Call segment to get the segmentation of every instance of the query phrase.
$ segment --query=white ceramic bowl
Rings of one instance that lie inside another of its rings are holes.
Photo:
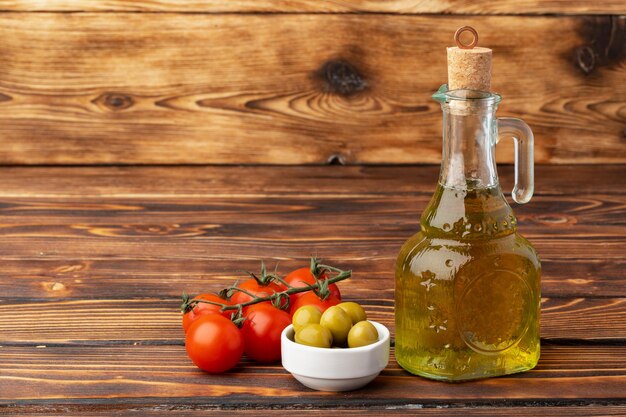
[[[294,330],[292,325],[285,328],[281,335],[282,366],[306,387],[322,391],[346,391],[358,389],[368,384],[387,366],[389,360],[390,338],[389,330],[380,323],[370,321],[377,329],[379,336],[379,340],[371,345],[355,348],[334,349],[313,347],[299,344],[294,341]]]

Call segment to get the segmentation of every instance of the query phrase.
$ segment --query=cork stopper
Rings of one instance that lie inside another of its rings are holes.
[[[469,26],[464,26],[457,30],[454,36],[457,46],[447,48],[448,73],[448,90],[467,89],[483,91],[490,91],[491,87],[491,66],[492,50],[488,48],[477,47],[478,39],[478,35],[475,29]],[[468,45],[461,42],[460,37],[463,32],[470,32],[474,38]]]

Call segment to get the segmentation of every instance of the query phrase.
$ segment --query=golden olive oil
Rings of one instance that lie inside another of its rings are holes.
[[[539,330],[540,298],[540,264],[536,253],[530,243],[516,232],[516,220],[498,185],[486,187],[477,182],[467,181],[467,186],[460,188],[446,187],[440,183],[430,203],[421,217],[421,231],[409,239],[402,247],[396,263],[396,325],[395,350],[398,363],[409,372],[429,378],[451,381],[457,381],[508,374],[533,369],[540,355]]]

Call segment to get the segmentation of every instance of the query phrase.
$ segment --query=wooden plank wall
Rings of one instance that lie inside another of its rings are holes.
[[[520,117],[534,127],[537,163],[626,163],[626,4],[621,0],[586,1],[580,0],[471,1],[411,0],[278,1],[72,0],[47,1],[0,1],[0,165],[178,164],[372,164],[437,163],[440,158],[441,113],[430,96],[446,78],[445,51],[456,28],[469,23],[481,33],[481,44],[495,49],[493,88],[504,95],[499,114]],[[499,148],[499,161],[512,162],[513,154],[509,140]]]
[[[19,11],[96,11],[100,12],[115,11],[184,12],[202,12],[215,13],[238,12],[252,13],[257,12],[290,13],[338,13],[353,12],[376,13],[430,13],[475,14],[616,14],[624,13],[624,4],[622,0],[601,0],[597,1],[581,0],[503,0],[499,1],[487,0],[313,0],[193,0],[186,1],[174,0],[60,0],[51,1],[31,0],[3,0],[0,4],[0,10]]]

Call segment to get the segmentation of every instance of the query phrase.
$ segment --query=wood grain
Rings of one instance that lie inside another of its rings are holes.
[[[522,117],[536,130],[536,161],[551,163],[617,163],[626,161],[625,134],[626,73],[624,69],[626,21],[623,17],[560,17],[496,16],[448,17],[373,15],[264,14],[260,15],[157,13],[146,19],[143,13],[3,13],[0,17],[0,54],[7,63],[0,68],[0,164],[195,164],[212,163],[323,164],[329,161],[352,164],[439,162],[441,113],[430,96],[445,79],[445,48],[457,26],[470,23],[480,31],[483,42],[495,50],[493,87],[505,96],[499,114]],[[503,141],[499,154],[502,161],[512,161],[512,141]]]
[[[198,168],[70,168],[6,168],[0,171],[9,183],[0,193],[0,254],[4,260],[0,283],[5,305],[0,307],[0,327],[11,335],[6,341],[27,343],[105,341],[120,340],[131,334],[139,340],[179,340],[177,299],[184,290],[192,294],[220,290],[243,276],[240,270],[257,270],[260,259],[279,263],[282,272],[302,266],[313,251],[325,257],[328,262],[354,270],[354,278],[341,284],[344,294],[369,306],[376,318],[392,326],[393,267],[399,246],[418,229],[418,216],[430,198],[426,183],[436,180],[436,167],[363,168],[343,167],[309,169],[293,167],[262,168]],[[554,167],[539,167],[542,185],[549,193],[537,196],[529,205],[516,207],[521,232],[533,241],[543,261],[544,337],[556,339],[626,339],[624,316],[625,201],[619,176],[611,189],[602,189],[602,184],[623,171],[619,166],[609,167],[580,167],[588,180],[579,186],[560,187],[571,174],[567,168],[558,176]],[[21,188],[16,185],[30,173],[30,178],[46,178],[47,188],[39,181],[24,182]],[[98,322],[98,331],[87,330],[89,319]],[[600,194],[590,192],[597,180]],[[247,177],[255,184],[250,188],[244,188]],[[70,194],[83,189],[82,199]],[[149,184],[159,184],[161,188],[143,189]],[[406,183],[411,182],[419,192],[412,192]],[[307,175],[314,180],[297,182]],[[292,182],[275,181],[282,177]],[[389,194],[396,188],[400,195]],[[94,313],[77,314],[77,310]],[[280,196],[289,187],[289,194]]]
[[[442,406],[449,415],[591,415],[623,415],[626,401],[626,295],[624,278],[626,165],[540,166],[537,171],[537,197],[528,205],[515,207],[521,230],[535,244],[543,261],[542,357],[536,370],[508,377],[450,385],[413,377],[400,369],[394,359],[378,379],[364,390],[338,395],[305,390],[281,366],[244,363],[225,375],[213,376],[198,371],[186,358],[178,309],[180,292],[215,291],[232,282],[242,269],[256,269],[259,260],[280,261],[281,272],[301,265],[314,250],[336,265],[354,269],[354,277],[341,285],[345,297],[362,303],[372,317],[393,329],[393,262],[401,242],[418,228],[418,215],[428,200],[437,179],[437,167],[162,167],[0,168],[4,183],[0,190],[0,381],[0,414],[139,415],[228,412],[234,415],[282,415],[294,411],[312,415],[340,414],[403,415],[416,410],[423,415],[439,415]],[[510,167],[504,167],[502,180],[510,188]]]
[[[176,298],[184,291],[190,294],[197,294],[208,291],[215,292],[232,284],[235,280],[245,278],[239,269],[257,271],[260,265],[258,259],[237,258],[235,262],[231,259],[125,259],[121,258],[97,259],[93,256],[59,259],[38,259],[32,258],[3,260],[0,284],[0,293],[21,299],[79,299],[105,296],[113,299],[146,297],[157,298],[161,297]],[[542,294],[547,297],[569,298],[618,297],[625,295],[626,281],[624,274],[626,263],[625,259],[547,259],[542,259]],[[376,259],[347,259],[338,254],[325,258],[327,262],[354,269],[355,278],[342,282],[341,287],[351,298],[366,299],[374,294],[379,298],[391,300],[393,296],[393,274],[394,254]],[[276,260],[279,264],[279,272],[283,274],[307,263],[305,258]]]
[[[31,348],[25,347],[0,347],[0,388],[0,403],[31,403],[36,401],[55,400],[70,404],[90,400],[94,394],[103,399],[99,403],[118,404],[138,402],[181,402],[209,403],[214,407],[244,407],[248,404],[255,404],[259,407],[295,408],[351,406],[362,407],[405,406],[428,403],[464,404],[470,401],[486,404],[507,404],[529,400],[556,403],[594,398],[600,401],[625,399],[626,389],[626,348],[585,346],[571,347],[545,346],[539,363],[535,370],[502,378],[482,380],[463,384],[444,384],[412,376],[398,366],[393,358],[389,365],[373,383],[361,390],[340,394],[305,390],[279,365],[253,365],[245,362],[230,372],[220,375],[209,375],[197,369],[188,359],[183,346],[149,346],[138,345],[127,347],[92,347],[85,349],[62,347]]]
[[[158,240],[162,238],[195,239],[241,236],[243,232],[250,239],[282,240],[287,239],[299,240],[298,235],[312,235],[315,228],[328,224],[333,227],[336,235],[332,240],[353,239],[391,239],[410,236],[419,230],[417,215],[429,204],[430,196],[404,197],[367,198],[340,198],[301,196],[285,197],[278,202],[268,201],[262,198],[189,198],[184,201],[120,199],[94,200],[30,200],[0,199],[0,213],[3,223],[0,227],[0,238],[21,238],[54,236],[61,238],[72,237],[79,239],[100,236],[108,238],[142,238]],[[584,239],[604,238],[608,241],[621,238],[626,227],[626,198],[617,196],[593,195],[583,195],[575,197],[537,196],[531,205],[519,209],[517,215],[521,231],[529,237],[540,239],[557,239],[574,235]],[[377,222],[377,232],[373,234],[366,227],[373,219]],[[243,217],[233,217],[232,210],[237,210]],[[42,216],[46,217],[46,224],[38,223]],[[367,213],[376,213],[376,217],[372,219]],[[280,221],[290,221],[281,227]],[[332,215],[332,223],[327,220]]]
[[[333,256],[338,252],[350,259],[366,256],[377,259],[394,257],[401,243],[419,230],[418,215],[429,199],[387,198],[382,201],[358,199],[309,199],[284,198],[281,203],[264,203],[257,199],[220,199],[180,202],[142,202],[135,200],[90,203],[73,201],[35,204],[24,209],[24,205],[4,202],[7,211],[2,212],[0,234],[10,244],[0,248],[0,254],[6,259],[73,259],[98,254],[92,259],[226,259],[237,257],[256,259],[261,256],[271,259],[288,259],[301,258],[313,250]],[[558,211],[560,200],[546,198],[548,203],[535,209],[532,205],[518,210],[520,232],[530,239],[545,258],[578,259],[623,259],[624,244],[623,203],[606,204],[594,196],[575,203],[570,211]],[[609,205],[607,215],[596,208]],[[557,211],[540,210],[551,204]],[[593,224],[595,218],[607,225],[598,226]],[[171,241],[177,242],[178,250],[172,250]],[[195,221],[188,223],[190,216],[195,216]],[[241,212],[243,217],[232,214],[237,211]],[[376,210],[376,216],[371,216],[372,210]],[[593,253],[588,248],[598,248]]]
[[[355,270],[356,276],[369,282],[365,288],[351,282],[343,284],[357,298],[373,290],[388,298],[392,297],[393,263],[402,242],[418,230],[417,218],[430,198],[427,194],[392,196],[382,194],[334,196],[318,181],[316,194],[298,194],[298,189],[276,201],[271,197],[276,191],[266,190],[267,195],[247,198],[243,195],[231,196],[218,177],[213,182],[222,192],[211,197],[186,196],[182,199],[165,194],[138,199],[132,198],[87,196],[82,198],[0,198],[0,236],[6,244],[0,251],[4,260],[0,288],[17,297],[54,298],[105,296],[109,297],[178,296],[182,288],[191,293],[221,289],[241,275],[236,269],[254,270],[258,268],[261,244],[268,262],[280,262],[283,273],[306,263],[305,257],[314,250],[336,263]],[[626,202],[620,195],[579,194],[575,196],[538,196],[529,205],[516,208],[521,232],[535,243],[543,259],[545,296],[624,296],[623,258]],[[353,170],[345,168],[343,180],[338,176],[331,182],[337,188],[355,180]],[[135,169],[132,182],[125,181],[126,187],[143,183],[143,169]],[[345,246],[371,249],[348,253]],[[167,171],[162,171],[161,184],[168,183]],[[597,247],[598,252],[588,253],[589,245]],[[281,168],[286,176],[295,169]],[[55,186],[45,192],[55,194]],[[230,246],[228,254],[220,246]],[[22,284],[14,289],[14,281]],[[110,290],[102,295],[102,287]]]
[[[57,0],[53,2],[45,2],[34,0],[4,0],[0,6],[0,10],[19,11],[112,11],[161,12],[195,12],[218,13],[232,12],[311,13],[342,13],[347,12],[402,13],[487,14],[552,14],[556,13],[569,14],[618,14],[626,12],[626,8],[620,0],[606,0],[590,2],[579,0],[555,0],[547,1],[535,0],[513,1],[512,0],[495,2],[487,0],[469,1],[457,1],[429,0],[425,1],[403,0],[378,1],[374,0],[293,0],[280,2],[264,0],[199,0],[187,1],[183,4],[176,0],[109,0],[105,1],[65,0]]]
[[[61,343],[78,345],[103,344],[110,345],[140,343],[144,341],[168,344],[179,344],[183,342],[180,311],[180,298],[142,299],[101,299],[96,300],[40,301],[27,302],[6,300],[0,305],[0,331],[3,335],[2,343],[8,345],[17,344],[30,346]],[[605,341],[626,339],[626,298],[595,298],[585,299],[556,298],[543,300],[541,336],[545,339],[567,339]],[[378,298],[371,294],[368,298],[346,297],[364,305],[369,317],[386,325],[394,332],[393,299]],[[368,285],[361,281],[359,285]]]
[[[0,167],[2,182],[0,189],[0,198],[56,199],[73,198],[97,198],[172,199],[227,197],[266,198],[271,201],[287,196],[298,195],[309,197],[347,198],[360,197],[423,195],[431,196],[435,190],[440,170],[439,166],[334,166],[330,168],[323,166],[260,167],[256,166],[177,166],[175,170],[167,166],[153,167],[44,167]],[[579,196],[583,194],[622,195],[626,187],[626,165],[607,165],[603,166],[585,165],[536,165],[535,170],[535,196]],[[508,195],[513,185],[513,166],[501,164],[498,168],[502,188]],[[513,205],[517,210],[535,205],[534,198],[528,206]]]
[[[414,416],[445,416],[457,417],[472,416],[560,417],[564,416],[579,417],[597,417],[620,416],[626,415],[626,406],[591,404],[579,405],[563,404],[544,406],[538,406],[535,401],[533,405],[528,407],[494,406],[481,406],[477,408],[472,408],[443,404],[417,404],[397,405],[384,407],[378,406],[370,406],[353,409],[347,409],[342,406],[335,408],[306,409],[295,407],[286,407],[282,409],[262,409],[244,409],[239,406],[236,410],[228,409],[228,415],[257,417],[261,411],[263,416],[273,417],[277,416],[282,417],[288,412],[295,412],[299,415],[314,417],[333,415],[339,414],[349,416],[395,416],[399,417]],[[75,416],[88,417],[117,415],[134,416],[160,416],[165,414],[176,416],[223,416],[225,411],[212,406],[212,404],[186,405],[182,407],[174,405],[166,406],[161,404],[153,406],[146,405],[98,404],[52,406],[35,404],[21,405],[3,409],[0,405],[0,415],[4,415],[3,410],[9,409],[9,413],[19,412],[20,417],[42,417],[50,415],[51,411],[58,410],[67,416]]]
[[[102,283],[114,284],[110,296],[127,294],[162,296],[179,294],[182,283],[189,292],[220,289],[242,274],[237,269],[256,270],[262,257],[268,262],[280,262],[282,271],[301,266],[309,254],[316,252],[333,262],[355,270],[355,276],[373,280],[366,288],[388,296],[392,290],[393,263],[402,242],[418,230],[418,216],[428,201],[428,197],[331,198],[293,195],[282,199],[280,204],[261,199],[215,197],[210,199],[186,197],[184,201],[161,198],[157,200],[114,199],[70,200],[25,200],[0,199],[0,235],[5,243],[0,250],[5,263],[2,273],[7,279],[1,286],[15,296],[48,297],[75,297],[99,295]],[[534,243],[544,261],[544,293],[548,296],[624,295],[623,255],[625,246],[624,199],[617,196],[584,195],[576,197],[537,197],[536,202],[518,210],[519,230]],[[161,284],[143,287],[156,277],[162,278]],[[347,288],[360,294],[357,284],[346,283]],[[11,288],[16,279],[22,284],[17,290]]]

